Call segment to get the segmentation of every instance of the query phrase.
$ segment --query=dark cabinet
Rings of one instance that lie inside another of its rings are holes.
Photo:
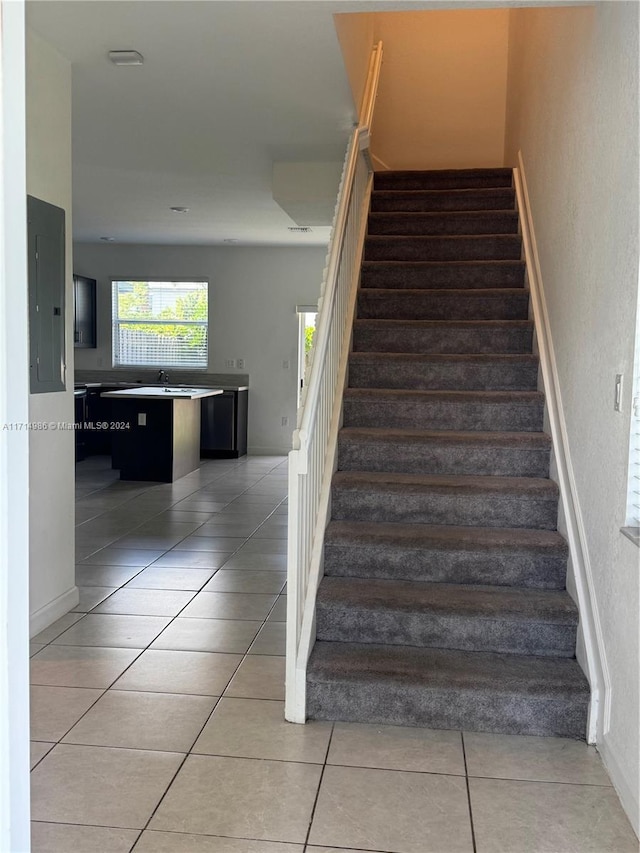
[[[110,430],[103,425],[108,425],[112,419],[111,402],[109,398],[102,398],[101,394],[106,391],[118,390],[119,386],[102,385],[97,387],[88,387],[86,397],[86,420],[94,425],[88,433],[86,444],[88,454],[97,455],[109,455],[112,451],[112,436]],[[112,467],[118,467],[115,463]]]
[[[76,451],[75,456],[76,462],[85,459],[87,452],[87,433],[84,427],[87,420],[86,403],[86,391],[75,389],[74,394],[75,424],[75,447]]]
[[[247,445],[248,390],[228,390],[217,396],[201,399],[201,456],[211,458],[237,458],[247,454]]]
[[[97,344],[96,323],[96,280],[74,274],[74,348],[96,348]]]

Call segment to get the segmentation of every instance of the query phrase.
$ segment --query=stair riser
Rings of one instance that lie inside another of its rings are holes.
[[[359,292],[357,313],[358,319],[454,320],[524,320],[528,318],[529,297],[528,292],[482,295],[477,291],[472,290],[468,293],[421,293],[396,291],[389,293],[372,289],[367,289]]]
[[[368,218],[368,235],[393,235],[432,236],[518,234],[518,220],[516,212],[502,213],[477,213],[473,214],[459,213],[442,214],[434,213],[373,213]]]
[[[450,193],[434,191],[377,191],[372,194],[371,207],[372,212],[395,212],[464,211],[513,210],[515,206],[515,193],[512,189],[488,190],[479,190],[455,191]]]
[[[571,625],[553,624],[512,619],[489,619],[470,616],[425,613],[387,612],[378,608],[370,610],[350,606],[340,610],[337,606],[326,607],[320,601],[317,608],[317,638],[322,641],[368,643],[454,649],[471,652],[475,651],[561,657],[574,657],[577,627]]]
[[[385,328],[378,326],[368,326],[355,324],[353,334],[353,347],[355,351],[367,352],[424,353],[461,354],[470,353],[530,353],[532,348],[532,327],[473,329],[447,328],[443,327],[429,329],[406,327]]]
[[[456,494],[445,494],[430,492],[386,491],[382,489],[373,491],[346,489],[334,486],[332,490],[332,519],[337,520],[445,525],[517,528],[556,529],[558,508],[557,499],[532,498],[527,495],[491,496],[460,492]]]
[[[515,288],[524,286],[524,266],[521,262],[504,261],[500,262],[468,263],[462,264],[433,262],[428,264],[371,262],[363,265],[361,273],[361,288],[441,289],[448,288],[464,289],[477,288]]]
[[[517,236],[447,237],[405,237],[401,236],[389,237],[378,236],[366,238],[364,258],[366,261],[393,260],[401,261],[458,260],[519,260],[521,256],[521,239]]]
[[[350,441],[339,443],[339,470],[427,474],[505,476],[544,478],[548,476],[550,453],[548,449],[531,450],[527,449],[473,446],[465,446],[459,443],[448,445],[442,442],[430,444],[395,441],[381,442]]]
[[[374,178],[374,190],[436,190],[486,188],[510,188],[513,182],[511,170],[491,170],[472,173],[462,171],[458,173],[449,171],[448,173],[436,172],[378,172]]]
[[[520,403],[509,402],[499,403],[490,402],[446,401],[391,400],[367,401],[352,399],[347,396],[344,400],[343,409],[344,426],[384,428],[397,428],[431,430],[484,431],[541,431],[543,420],[543,403],[539,401]]]
[[[416,390],[474,390],[535,391],[537,387],[538,366],[535,362],[515,364],[500,362],[483,364],[456,362],[436,362],[401,361],[395,360],[367,361],[351,360],[349,367],[349,388],[378,388]]]
[[[541,555],[534,552],[503,552],[496,550],[473,551],[436,549],[410,549],[386,545],[352,546],[325,543],[324,573],[328,576],[351,577],[476,585],[474,584],[523,587],[538,589],[561,589],[565,588],[567,553],[550,556]]]
[[[537,698],[490,691],[476,691],[434,688],[426,689],[420,685],[406,684],[377,685],[372,690],[367,684],[341,683],[311,683],[307,686],[307,714],[310,719],[351,721],[395,725],[409,725],[437,729],[446,729],[540,736],[551,736],[584,739],[588,698]]]

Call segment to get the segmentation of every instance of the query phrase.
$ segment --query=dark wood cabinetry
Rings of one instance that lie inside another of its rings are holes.
[[[237,458],[247,454],[247,445],[248,390],[225,390],[222,395],[203,399],[201,409],[201,456],[211,458]]]
[[[87,388],[86,403],[86,420],[94,425],[86,437],[87,453],[93,455],[109,455],[112,451],[111,433],[109,429],[97,426],[111,423],[112,417],[112,408],[110,398],[102,398],[101,394],[106,391],[118,390],[120,386],[116,385],[103,385],[101,386]]]
[[[76,461],[81,461],[87,456],[87,433],[85,429],[85,424],[87,420],[86,409],[86,390],[74,390],[75,432],[75,447],[76,451],[75,456]]]
[[[96,321],[96,280],[74,274],[74,348],[96,348],[97,344]]]
[[[205,458],[238,458],[247,454],[248,390],[244,389],[225,390],[221,395],[201,398],[200,427],[200,455]],[[86,396],[83,400],[83,420],[95,426],[87,430],[83,441],[85,455],[112,455],[113,468],[120,468],[122,464],[118,442],[113,442],[113,435],[108,426],[114,419],[112,399],[100,396],[105,392],[121,390],[122,384],[105,384],[98,385],[86,385]]]

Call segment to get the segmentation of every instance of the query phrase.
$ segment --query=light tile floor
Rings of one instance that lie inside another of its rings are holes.
[[[285,724],[283,717],[286,519],[286,459],[251,457],[236,461],[206,461],[198,472],[170,485],[120,482],[103,458],[92,458],[77,465],[77,580],[81,595],[80,606],[35,638],[32,647],[32,805],[34,853],[318,853],[369,851],[376,853],[629,853],[639,846],[594,748],[572,741],[341,723]]]

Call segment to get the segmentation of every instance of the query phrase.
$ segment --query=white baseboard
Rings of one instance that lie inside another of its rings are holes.
[[[31,638],[38,634],[72,609],[79,603],[79,589],[75,585],[58,597],[30,615],[30,620],[29,633]]]
[[[626,814],[636,835],[640,838],[640,806],[637,793],[630,782],[626,777],[608,743],[606,734],[597,747]]]
[[[287,457],[291,447],[289,443],[288,445],[276,447],[272,446],[249,446],[247,450],[247,455],[254,455],[258,456],[262,455],[271,456],[280,456]]]
[[[546,416],[552,437],[556,471],[561,500],[561,515],[566,526],[566,536],[570,550],[569,569],[572,573],[580,616],[580,628],[583,642],[578,644],[579,662],[586,672],[591,688],[591,698],[586,736],[588,743],[600,743],[608,725],[611,692],[609,672],[605,653],[603,636],[595,593],[585,527],[570,452],[568,432],[564,415],[560,383],[543,282],[522,153],[518,151],[518,166],[513,172],[519,212],[531,305],[535,322],[537,344],[546,403]]]

